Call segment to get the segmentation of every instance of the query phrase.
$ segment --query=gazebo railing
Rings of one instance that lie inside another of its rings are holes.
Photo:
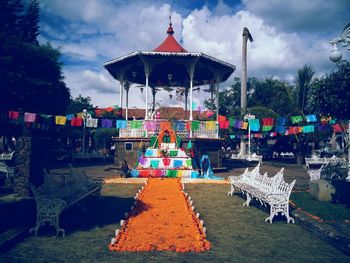
[[[161,129],[161,125],[168,122],[172,127],[178,136],[185,138],[218,138],[218,123],[215,121],[190,121],[186,120],[170,122],[165,120],[137,120],[133,121],[127,121],[126,128],[119,128],[119,137],[127,138],[146,137],[150,137],[154,135],[158,135]]]

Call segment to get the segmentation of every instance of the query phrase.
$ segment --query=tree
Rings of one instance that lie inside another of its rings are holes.
[[[59,50],[53,48],[50,44],[38,45],[36,41],[38,30],[38,2],[32,0],[27,11],[23,16],[22,12],[23,8],[20,0],[4,0],[0,2],[0,35],[0,80],[1,85],[0,108],[0,112],[5,112],[9,110],[17,110],[50,114],[64,114],[70,98],[70,93],[64,82],[62,67],[60,60],[61,55]]]
[[[4,112],[10,110],[17,110],[53,114],[64,113],[69,102],[70,93],[63,80],[62,65],[59,61],[60,55],[59,50],[52,48],[49,44],[37,46],[20,41],[16,38],[5,39],[0,36],[0,40],[3,44],[0,48],[0,83],[2,83],[2,95],[0,98],[0,112]]]
[[[97,149],[107,148],[109,151],[112,141],[112,137],[117,137],[118,135],[118,129],[104,128],[99,128],[101,129],[97,129],[94,135],[95,140]]]
[[[22,17],[22,19],[19,24],[21,37],[23,41],[37,45],[38,45],[37,37],[39,34],[39,9],[40,9],[38,0],[31,0],[28,7],[26,14]]]
[[[323,115],[330,115],[335,117],[339,119],[350,119],[350,62],[344,61],[338,63],[335,70],[330,73],[325,75],[319,79],[317,79],[312,83],[310,95],[310,102],[312,102],[312,109],[313,111]]]
[[[306,102],[307,102],[307,98],[309,91],[310,85],[313,77],[315,73],[311,65],[304,65],[303,68],[299,69],[296,78],[297,98],[298,106],[302,113],[304,113],[304,112],[307,107]]]
[[[77,98],[71,99],[70,98],[70,102],[67,108],[67,113],[76,113],[81,112],[85,109],[89,111],[94,109],[93,105],[91,103],[91,97],[87,96],[88,97],[83,97],[80,93]]]
[[[204,103],[206,108],[210,110],[214,110],[216,109],[215,104],[214,93],[215,95],[216,89],[216,85],[212,83],[208,85],[208,89],[204,89],[205,92],[210,92],[210,99],[205,100]]]
[[[235,77],[235,81],[233,85],[227,89],[223,90],[224,91],[219,92],[219,114],[227,116],[240,116],[241,109],[240,104],[240,79]],[[212,99],[205,100],[204,105],[205,103],[205,107],[211,110],[216,110],[215,102],[214,104],[213,101],[214,99],[210,98]],[[208,89],[213,89],[216,87],[213,85]]]
[[[264,80],[260,80],[256,78],[249,78],[247,82],[248,106],[247,112],[253,113],[258,118],[285,116],[290,115],[295,109],[295,96],[293,93],[292,87],[288,84],[279,80],[271,78],[267,78]],[[234,84],[229,88],[220,92],[219,97],[220,103],[219,114],[227,116],[232,116],[238,118],[242,118],[240,100],[241,86],[240,79],[236,77]],[[210,105],[210,101],[206,100],[204,105],[208,108]]]
[[[13,35],[19,36],[20,34],[19,26],[21,18],[21,14],[23,11],[23,5],[21,4],[21,0],[1,0],[0,3],[0,34],[4,34],[12,36]]]
[[[285,82],[272,78],[267,78],[264,80],[259,80],[254,78],[249,81],[250,85],[250,89],[248,103],[248,107],[249,111],[253,112],[258,118],[271,117],[286,116],[290,114],[295,109],[294,97],[291,86]]]

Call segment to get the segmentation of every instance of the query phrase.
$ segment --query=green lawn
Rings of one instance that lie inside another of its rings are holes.
[[[315,199],[307,192],[295,192],[297,193],[292,193],[290,198],[297,206],[303,210],[324,220],[339,220],[341,221],[346,220],[350,220],[350,209],[345,206],[346,205],[340,204],[334,204],[330,202],[322,202]]]
[[[122,217],[123,213],[128,211],[133,202],[132,198],[141,185],[120,185],[104,185],[103,194],[105,196],[103,200],[93,199],[87,203],[88,212],[84,214],[79,213],[77,209],[68,210],[63,216],[63,226],[68,230],[65,238],[46,235],[43,230],[41,236],[28,238],[11,250],[0,256],[0,262],[129,262],[250,262],[350,262],[350,258],[318,238],[296,225],[288,224],[284,221],[278,221],[271,224],[264,223],[264,219],[268,216],[267,212],[254,206],[250,207],[242,207],[243,200],[239,195],[227,196],[229,185],[213,185],[205,184],[187,185],[186,190],[192,197],[196,211],[200,213],[207,229],[207,238],[212,244],[212,249],[203,253],[188,253],[180,254],[172,252],[149,252],[127,253],[111,252],[106,248],[115,229],[119,227],[119,221]]]

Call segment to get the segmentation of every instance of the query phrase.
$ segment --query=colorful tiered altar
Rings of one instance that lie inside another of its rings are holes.
[[[181,140],[170,127],[162,130],[156,138],[151,142],[151,146],[147,148],[145,152],[138,159],[137,167],[132,172],[132,177],[167,177],[172,178],[179,177],[188,179],[190,178],[198,178],[198,172],[193,170],[191,157],[190,159],[184,149],[179,147]]]

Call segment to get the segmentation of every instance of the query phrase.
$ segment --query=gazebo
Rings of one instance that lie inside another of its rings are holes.
[[[119,137],[114,137],[115,149],[115,164],[119,167],[123,158],[130,164],[137,162],[137,154],[146,146],[150,144],[150,137],[159,133],[162,125],[170,120],[153,120],[156,90],[163,89],[169,91],[176,89],[184,93],[185,97],[184,114],[179,114],[179,108],[173,109],[177,120],[172,122],[176,134],[180,136],[184,147],[190,142],[194,146],[196,154],[199,158],[203,151],[210,156],[213,167],[221,167],[220,149],[222,141],[219,137],[218,112],[219,104],[218,95],[220,83],[226,81],[235,70],[235,66],[200,52],[189,52],[178,43],[174,37],[174,31],[170,20],[166,39],[152,51],[137,51],[112,60],[105,63],[104,66],[108,71],[120,84],[120,105],[123,110],[123,93],[125,89],[126,95],[125,120],[119,120],[124,124],[119,126]],[[195,120],[196,115],[193,111],[193,90],[202,85],[210,85],[212,94],[216,92],[216,120],[206,121]],[[145,99],[144,120],[128,120],[128,93],[132,84],[140,85],[144,89]],[[149,90],[151,90],[153,97],[152,113],[148,110],[149,98]],[[189,117],[187,113],[188,94],[190,99]]]
[[[226,81],[234,71],[236,67],[233,65],[200,52],[189,52],[178,43],[174,37],[174,31],[170,20],[166,39],[157,47],[151,51],[137,51],[112,60],[105,63],[104,66],[113,77],[120,82],[120,105],[123,109],[123,90],[126,89],[126,121],[128,118],[128,93],[130,84],[140,84],[145,86],[145,120],[149,119],[148,98],[149,89],[152,89],[153,101],[154,106],[156,90],[158,88],[180,87],[184,89],[185,97],[185,111],[187,111],[187,95],[190,95],[190,108],[189,120],[193,121],[193,89],[197,86],[209,84],[215,85],[215,91],[218,95],[219,87],[219,83]],[[216,107],[218,112],[219,104],[218,96],[216,96]]]

